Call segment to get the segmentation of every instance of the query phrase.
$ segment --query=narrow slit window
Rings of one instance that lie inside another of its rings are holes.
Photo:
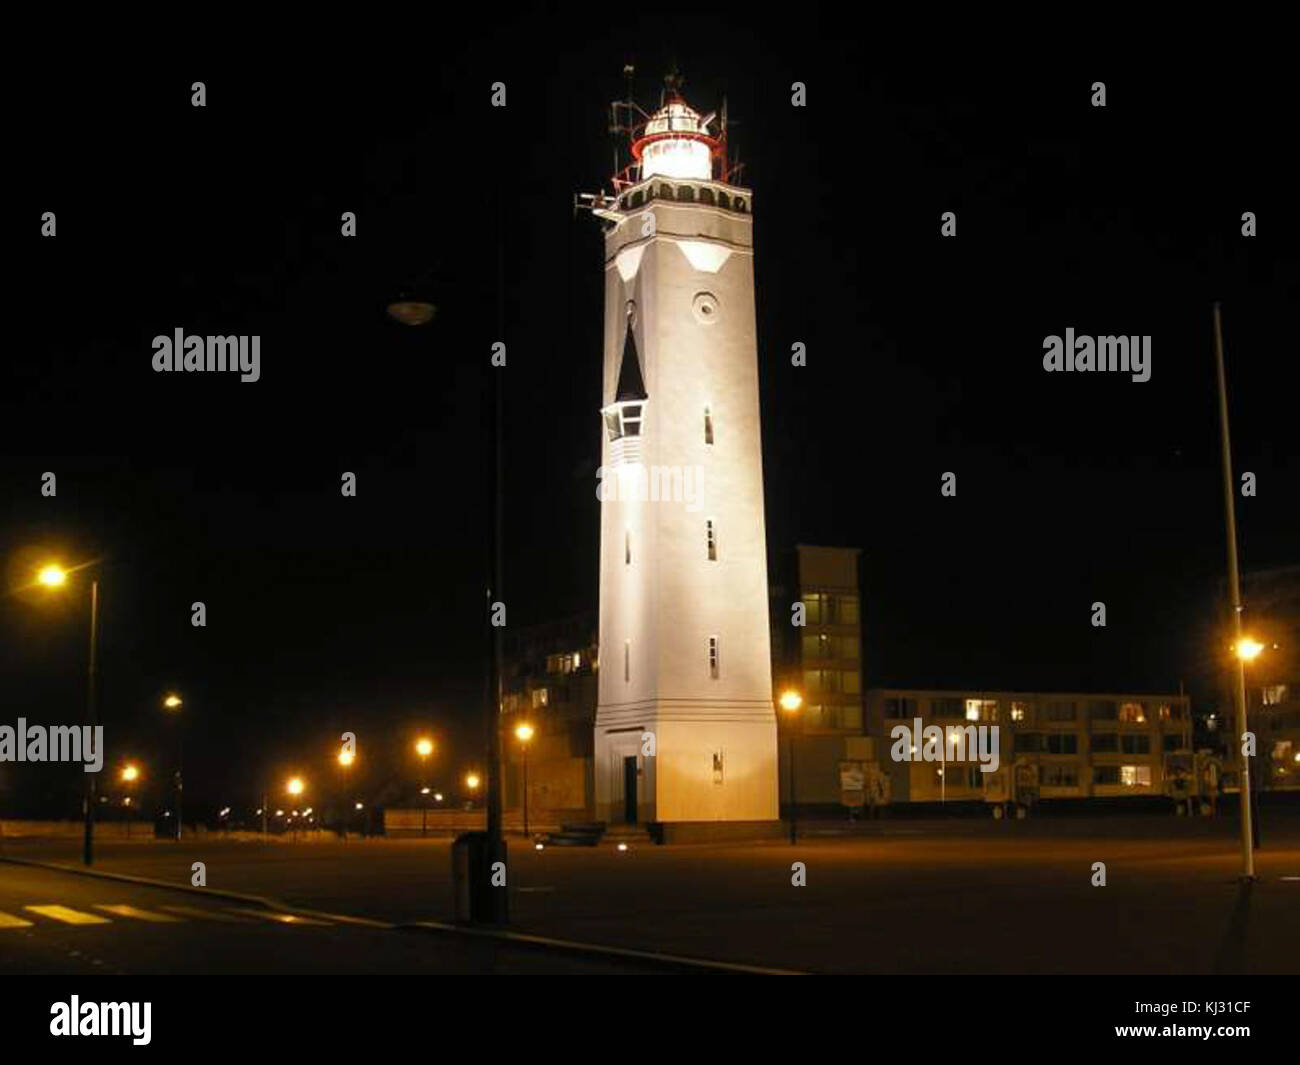
[[[711,679],[716,679],[719,677],[720,665],[719,640],[717,636],[710,636],[708,639],[708,655],[709,671]]]
[[[706,532],[707,554],[708,560],[713,561],[717,561],[717,541],[715,523],[711,519],[706,521]]]
[[[624,668],[625,682],[630,682],[630,638],[625,641]]]
[[[705,406],[704,411],[704,436],[706,445],[713,445],[714,441],[713,422],[712,410],[710,406]]]
[[[631,537],[630,530],[625,530],[625,564],[630,565],[632,560],[631,543]]]

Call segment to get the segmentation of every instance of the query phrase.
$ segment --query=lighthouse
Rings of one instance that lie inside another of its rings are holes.
[[[604,350],[601,406],[599,664],[594,773],[598,820],[647,826],[668,839],[760,834],[778,824],[777,732],[772,692],[753,262],[754,196],[728,164],[726,118],[694,111],[670,76],[659,107],[649,114],[630,102],[614,104],[615,126],[628,134],[629,162],[614,178],[614,192],[581,197],[604,226]]]

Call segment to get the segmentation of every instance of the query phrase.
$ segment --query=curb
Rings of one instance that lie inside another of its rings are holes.
[[[551,953],[560,953],[590,958],[627,961],[656,966],[670,972],[703,974],[754,975],[811,975],[800,971],[716,961],[654,952],[569,941],[522,933],[429,921],[395,925],[398,931],[419,932],[493,940],[505,945]]]

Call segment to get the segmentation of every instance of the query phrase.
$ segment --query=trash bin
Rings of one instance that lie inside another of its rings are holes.
[[[457,836],[451,848],[452,858],[455,921],[462,923],[487,924],[505,924],[508,918],[507,893],[504,868],[507,858],[507,846],[504,838],[494,838],[484,831],[470,831]],[[497,886],[493,884],[493,865],[502,863]]]

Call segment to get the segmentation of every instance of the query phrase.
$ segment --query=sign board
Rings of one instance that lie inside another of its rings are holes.
[[[841,801],[842,805],[853,807],[861,807],[865,801],[865,774],[863,762],[857,761],[840,761],[839,766],[840,771]]]

